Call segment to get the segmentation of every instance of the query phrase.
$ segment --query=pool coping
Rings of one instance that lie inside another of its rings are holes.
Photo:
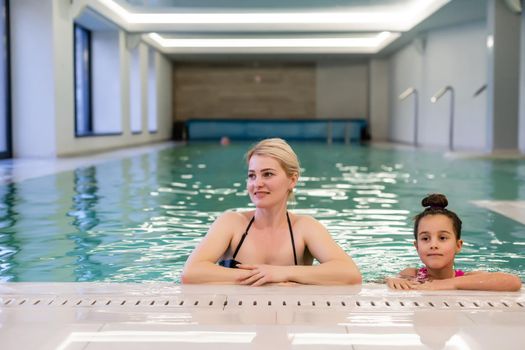
[[[259,287],[220,285],[181,285],[165,282],[133,283],[58,282],[0,282],[0,341],[3,350],[26,349],[51,350],[98,350],[171,349],[175,348],[215,350],[219,348],[244,349],[293,349],[309,348],[367,350],[389,348],[393,345],[413,349],[444,348],[491,349],[495,348],[522,349],[525,344],[522,332],[525,321],[525,295],[524,291],[514,292],[445,291],[393,291],[381,284],[365,284],[361,286],[265,286]]]
[[[356,301],[363,300],[365,304],[376,301],[375,309],[389,309],[389,305],[383,305],[385,301],[393,300],[397,301],[402,300],[408,301],[409,306],[417,308],[429,306],[436,307],[426,304],[426,300],[446,299],[455,303],[462,300],[472,301],[476,300],[482,303],[492,300],[506,300],[512,303],[519,303],[524,305],[504,306],[500,310],[515,310],[525,312],[525,287],[517,292],[494,292],[465,290],[443,291],[406,291],[390,290],[383,284],[368,283],[361,285],[334,286],[294,285],[272,285],[257,287],[234,285],[183,285],[167,282],[121,283],[88,282],[2,282],[0,286],[0,308],[5,307],[7,299],[18,300],[28,299],[33,300],[43,299],[50,300],[67,297],[79,300],[83,298],[91,300],[98,298],[125,298],[150,300],[172,298],[179,300],[195,298],[218,298],[224,301],[230,300],[238,300],[242,297],[258,301],[276,300],[280,299],[292,301],[310,300],[341,300],[346,299]],[[479,311],[484,309],[485,305],[470,305]],[[335,307],[337,303],[330,305],[324,302],[320,304]],[[495,309],[495,306],[488,306],[488,310]],[[467,306],[456,305],[461,309]],[[413,302],[424,301],[418,305]],[[451,308],[456,306],[447,306]]]

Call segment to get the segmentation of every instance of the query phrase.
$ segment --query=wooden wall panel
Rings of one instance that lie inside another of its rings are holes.
[[[253,118],[272,119],[312,119],[316,117],[316,67],[314,63],[275,64],[265,63],[258,64],[226,63],[175,63],[173,73],[173,108],[175,120],[180,120],[206,118],[228,118],[249,119]]]

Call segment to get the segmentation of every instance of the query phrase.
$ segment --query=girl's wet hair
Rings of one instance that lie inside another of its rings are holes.
[[[414,236],[417,241],[417,236],[419,223],[422,218],[431,215],[444,215],[448,217],[452,222],[455,233],[456,239],[460,239],[461,233],[462,222],[459,218],[454,212],[445,208],[448,206],[448,201],[445,195],[441,194],[430,194],[422,200],[421,205],[426,208],[420,213],[414,217]]]

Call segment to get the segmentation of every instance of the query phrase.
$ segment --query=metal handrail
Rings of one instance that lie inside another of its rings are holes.
[[[478,96],[484,91],[487,89],[487,84],[483,84],[485,85],[482,85],[479,89],[474,92],[473,97],[477,97]]]
[[[409,97],[409,96],[414,95],[414,144],[417,148],[418,144],[418,94],[417,89],[413,87],[410,87],[400,94],[398,98],[402,101]]]
[[[453,150],[454,149],[453,145],[454,127],[454,90],[451,86],[447,85],[441,89],[432,96],[430,100],[432,103],[436,103],[447,91],[450,92],[451,97],[450,100],[450,111],[449,134],[449,150]]]
[[[330,120],[327,125],[327,136],[326,140],[327,144],[332,144],[332,136],[333,138],[332,131],[332,121]]]

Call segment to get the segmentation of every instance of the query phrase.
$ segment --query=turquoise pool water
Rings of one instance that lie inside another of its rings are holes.
[[[239,143],[224,147],[209,143],[183,146],[57,174],[0,186],[0,281],[101,281],[124,282],[153,281],[178,281],[184,262],[216,216],[228,209],[243,210],[251,207],[245,188],[246,169],[243,156],[250,143]],[[363,272],[365,281],[377,281],[419,261],[412,245],[412,218],[421,208],[419,202],[424,195],[431,192],[443,192],[449,197],[451,209],[457,211],[464,223],[464,249],[457,258],[457,267],[466,270],[482,269],[513,272],[525,279],[525,225],[473,205],[470,200],[516,200],[525,198],[525,160],[450,159],[437,152],[391,149],[316,143],[292,143],[301,160],[303,172],[291,210],[312,215],[326,225],[336,241],[353,256]]]

